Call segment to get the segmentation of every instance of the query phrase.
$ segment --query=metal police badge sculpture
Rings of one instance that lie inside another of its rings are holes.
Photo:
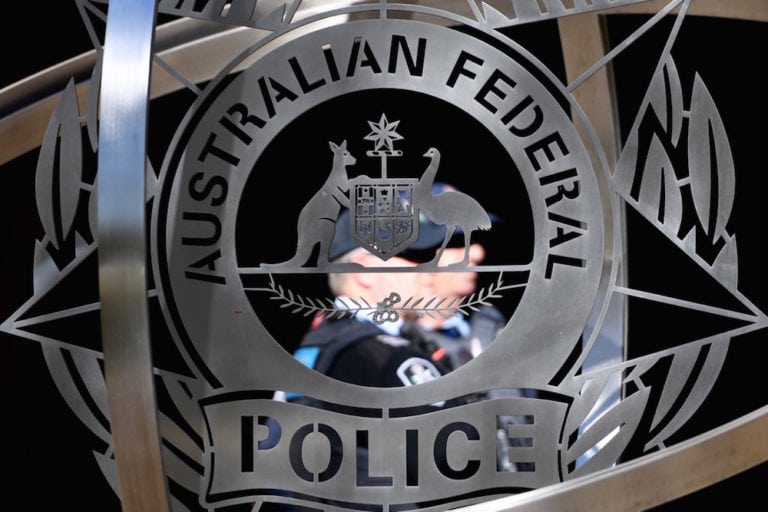
[[[737,289],[737,240],[728,223],[734,200],[734,170],[724,126],[703,78],[696,76],[692,90],[684,89],[671,51],[684,13],[672,30],[617,165],[611,169],[592,130],[582,138],[573,120],[589,125],[569,87],[531,53],[498,29],[520,23],[637,2],[528,2],[516,0],[496,7],[470,0],[461,13],[417,3],[367,2],[317,4],[298,2],[159,2],[159,12],[267,30],[267,35],[242,51],[203,87],[188,84],[195,97],[150,181],[152,294],[169,335],[155,338],[183,356],[184,370],[157,369],[157,381],[167,399],[160,406],[166,473],[173,485],[174,511],[245,504],[258,511],[289,504],[325,510],[443,510],[565,481],[622,462],[632,442],[646,452],[661,448],[687,422],[707,395],[725,361],[731,337],[766,327],[768,318]],[[442,375],[411,366],[401,378],[415,385],[384,388],[348,384],[314,371],[292,355],[303,327],[315,316],[368,315],[377,326],[398,321],[407,314],[438,316],[457,311],[469,315],[484,304],[498,307],[506,317],[493,342],[468,363]],[[40,339],[29,331],[31,307],[94,252],[97,242],[86,236],[96,220],[83,212],[88,200],[80,150],[80,123],[95,131],[95,116],[82,119],[69,88],[55,113],[40,156],[36,188],[38,212],[46,233],[35,249],[35,296],[1,325],[4,332]],[[741,320],[740,327],[639,357],[586,369],[584,365],[601,338],[611,305],[630,295]],[[623,235],[620,210],[634,209],[741,304],[738,312],[627,287],[621,278]],[[385,295],[372,303],[354,298],[340,305],[324,287],[326,274],[386,272],[476,272],[482,276],[476,293],[453,303],[444,297]],[[110,435],[92,410],[105,396],[98,352],[44,348],[52,375],[76,414],[108,444]],[[496,236],[492,263],[440,265],[437,259],[455,232],[466,250],[479,234]],[[342,218],[356,245],[379,258],[383,267],[364,268],[328,257],[344,208],[352,214]],[[430,259],[409,267],[384,265],[417,242],[423,218],[445,230]],[[97,456],[104,473],[114,479],[109,451]],[[313,405],[274,399],[289,394],[312,397]],[[434,193],[434,183],[453,182],[460,191]],[[61,311],[63,316],[81,314],[95,305]],[[362,468],[356,453],[364,446],[370,455]],[[499,431],[499,419],[522,418]],[[503,462],[498,460],[498,442],[507,445]],[[54,172],[56,146],[62,156]],[[620,387],[621,397],[605,402]]]

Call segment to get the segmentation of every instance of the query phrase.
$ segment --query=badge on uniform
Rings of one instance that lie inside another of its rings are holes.
[[[441,376],[436,367],[429,361],[422,358],[414,357],[406,360],[397,368],[397,374],[399,378],[405,386],[409,386],[429,382]]]

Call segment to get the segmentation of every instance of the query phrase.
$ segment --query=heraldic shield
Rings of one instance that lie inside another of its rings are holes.
[[[353,212],[350,218],[350,230],[358,244],[385,260],[397,254],[419,237],[419,207],[413,203],[413,191],[418,179],[397,179],[387,178],[373,179],[366,176],[361,176],[351,180]]]

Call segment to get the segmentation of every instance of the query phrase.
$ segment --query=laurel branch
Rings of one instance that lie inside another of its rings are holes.
[[[502,291],[517,287],[520,285],[504,285],[503,272],[500,272],[496,282],[468,296],[461,298],[430,297],[409,298],[400,305],[402,298],[396,291],[373,305],[363,298],[339,297],[335,299],[327,297],[319,298],[308,297],[298,294],[276,282],[273,275],[269,273],[269,286],[265,288],[255,288],[254,290],[273,294],[272,300],[281,301],[281,309],[292,308],[291,312],[305,316],[319,314],[329,318],[353,317],[359,314],[366,314],[372,317],[375,323],[380,325],[386,322],[393,322],[406,315],[427,316],[431,318],[439,317],[446,318],[456,313],[460,313],[467,316],[473,311],[477,311],[481,305],[491,306],[491,299],[498,299],[502,297]]]

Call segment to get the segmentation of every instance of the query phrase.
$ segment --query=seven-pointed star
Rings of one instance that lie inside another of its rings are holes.
[[[403,137],[399,134],[396,131],[400,121],[395,121],[391,123],[387,120],[386,115],[383,113],[377,125],[369,120],[368,123],[372,131],[363,139],[374,141],[375,143],[375,150],[378,150],[384,146],[389,150],[393,150],[393,142],[397,140],[401,140]]]

